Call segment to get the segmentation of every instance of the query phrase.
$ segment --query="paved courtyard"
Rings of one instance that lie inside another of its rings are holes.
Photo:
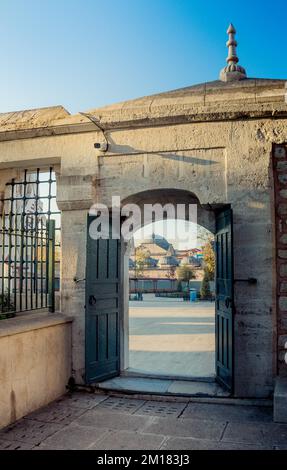
[[[215,376],[215,311],[214,302],[184,302],[180,299],[158,298],[151,294],[144,294],[144,301],[130,301],[129,318],[130,340],[129,369],[133,371],[164,375],[203,377]]]
[[[272,408],[268,406],[213,404],[190,402],[185,403],[114,397],[106,395],[75,392],[29,415],[7,428],[0,431],[0,449],[15,450],[26,449],[43,450],[64,449],[121,450],[143,449],[148,450],[158,449],[175,450],[218,449],[222,450],[275,449],[287,449],[287,425],[272,423]]]

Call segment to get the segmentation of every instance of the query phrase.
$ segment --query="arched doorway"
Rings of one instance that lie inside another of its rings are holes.
[[[129,269],[129,345],[128,364],[125,364],[125,376],[149,378],[158,378],[168,380],[191,380],[212,382],[215,375],[215,288],[214,277],[215,271],[214,234],[193,222],[169,218],[151,223],[136,231],[127,250],[125,269]]]
[[[127,243],[122,239],[114,239],[112,228],[112,214],[107,239],[100,238],[94,239],[88,235],[87,246],[86,297],[86,383],[94,383],[117,375],[128,366],[128,310],[129,290],[128,271],[125,267],[125,255]],[[232,236],[232,209],[226,205],[213,205],[203,206],[193,193],[188,191],[172,189],[161,189],[141,192],[130,196],[122,201],[122,208],[136,204],[139,209],[141,216],[137,228],[144,224],[142,218],[146,206],[157,204],[165,208],[167,204],[180,205],[185,207],[184,217],[189,220],[190,215],[189,206],[196,206],[197,211],[197,223],[215,234],[216,272],[215,306],[216,310],[215,320],[216,326],[216,354],[215,367],[217,380],[229,390],[233,389],[233,259]],[[88,234],[92,225],[97,219],[98,215],[90,215],[88,219]],[[128,211],[120,215],[127,217]]]

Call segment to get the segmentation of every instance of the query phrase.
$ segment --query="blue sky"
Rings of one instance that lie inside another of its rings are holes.
[[[287,78],[286,28],[287,0],[254,1],[164,0],[31,0],[0,0],[0,44],[1,62],[0,85],[0,112],[63,104],[71,113],[119,101],[217,79],[220,68],[224,66],[227,53],[225,43],[227,39],[226,32],[229,22],[233,22],[237,30],[238,50],[241,65],[245,67],[250,77]]]

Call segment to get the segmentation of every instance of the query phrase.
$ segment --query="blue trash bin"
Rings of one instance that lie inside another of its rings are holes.
[[[197,295],[196,289],[192,288],[190,290],[190,302],[192,302],[196,301]]]

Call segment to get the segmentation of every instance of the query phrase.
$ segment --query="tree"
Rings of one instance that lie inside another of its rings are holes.
[[[150,256],[150,253],[146,250],[139,248],[140,249],[135,249],[135,277],[141,276],[143,275],[143,271],[146,266],[148,266],[148,262],[147,261]]]
[[[201,285],[200,294],[201,299],[210,299],[211,295],[210,287],[209,282],[209,277],[207,272],[205,272],[204,275]]]
[[[183,265],[177,268],[176,272],[177,276],[177,278],[179,281],[183,281],[187,282],[196,277],[191,267],[186,264]]]
[[[203,261],[204,271],[205,275],[207,275],[209,281],[210,281],[214,280],[215,268],[215,255],[213,246],[212,241],[210,238],[203,247],[202,249],[203,253]]]

